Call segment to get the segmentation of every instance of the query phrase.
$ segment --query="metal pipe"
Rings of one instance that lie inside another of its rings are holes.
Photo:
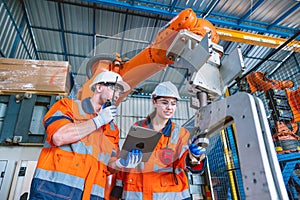
[[[197,97],[200,103],[200,108],[206,106],[207,104],[207,93],[205,92],[198,92],[197,95]]]

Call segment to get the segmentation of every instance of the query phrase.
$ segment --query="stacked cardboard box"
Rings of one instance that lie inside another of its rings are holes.
[[[0,92],[7,92],[11,93],[18,92],[29,92],[51,94],[65,94],[69,93],[70,89],[70,73],[71,67],[68,62],[60,61],[34,60],[24,60],[18,59],[0,58]]]

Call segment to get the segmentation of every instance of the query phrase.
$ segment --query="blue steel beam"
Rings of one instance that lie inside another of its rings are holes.
[[[7,107],[4,119],[2,126],[2,128],[0,131],[0,143],[5,143],[8,137],[8,139],[12,139],[14,131],[15,126],[18,120],[18,115],[21,104],[16,102],[16,95],[8,95],[2,96],[1,94],[1,100],[4,100],[3,97],[7,96],[8,98],[9,99],[4,98],[7,100],[8,100],[7,105]]]
[[[171,12],[174,12],[175,7],[178,1],[179,0],[174,0],[171,5],[169,11],[169,12],[173,13]]]
[[[217,18],[210,17],[205,19],[216,25],[229,27],[235,29],[242,29],[264,33],[273,34],[284,37],[289,37],[293,36],[296,31],[292,28],[285,27],[281,26],[276,26],[277,29],[271,30],[267,28],[268,24],[255,21],[251,20],[251,21],[244,20],[244,24],[238,24],[239,18],[231,16],[221,15],[216,14],[212,12],[211,17],[212,15]],[[126,9],[133,10],[166,16],[172,17],[176,16],[179,12],[169,12],[168,10],[164,10],[157,8],[141,5],[136,5],[138,4],[133,5],[126,2],[121,2],[114,0],[83,0],[87,2],[91,2],[108,6],[117,7]],[[146,3],[151,5],[162,6],[168,8],[169,5],[165,4],[160,4],[147,1]],[[203,12],[200,11],[195,11],[199,17]],[[177,10],[182,10],[186,8],[180,7],[176,7]],[[256,24],[256,26],[250,25],[252,24]],[[139,1],[144,3],[145,1]],[[286,32],[282,31],[286,29]],[[223,19],[218,19],[221,17]],[[281,29],[283,30],[276,30]]]
[[[64,25],[63,21],[62,12],[61,3],[59,2],[58,1],[59,17],[61,30],[62,42],[63,47],[64,51],[65,62],[66,61],[68,61],[67,53],[66,42],[65,36]]]
[[[1,49],[0,48],[0,53],[1,57],[6,57],[4,53],[3,53]]]
[[[61,55],[67,56],[78,57],[85,58],[88,56],[86,55],[72,54],[68,54],[67,52],[67,54],[64,52],[57,52],[43,51],[38,51],[38,53],[46,54]]]
[[[284,19],[300,7],[300,2],[298,3],[286,12],[274,22],[266,28],[268,29],[268,30],[274,27],[275,26]]]
[[[167,11],[169,7],[170,9],[170,4],[167,4],[159,2],[154,2],[150,0],[139,0],[137,1],[131,1],[130,5],[134,6],[135,4],[133,3],[139,3],[136,5],[146,4],[146,6],[155,7],[153,6],[158,7],[162,7],[166,8]]]
[[[208,11],[204,11],[205,15],[203,17],[204,19],[209,16],[218,4],[219,4],[220,0],[217,0],[213,2],[213,5],[210,4],[209,7]]]
[[[10,53],[9,58],[14,58],[16,50],[17,50],[17,47],[20,40],[20,36],[21,35],[17,34],[13,43],[13,45]],[[23,15],[22,21],[21,19],[21,23],[19,27],[19,30],[21,33],[24,25],[25,20]]]
[[[237,23],[240,24],[249,16],[251,16],[249,15],[264,2],[264,0],[260,0],[252,7],[251,8],[246,14],[239,19]]]
[[[298,161],[292,161],[286,162],[286,163],[283,170],[282,169],[283,180],[284,178],[284,183],[287,187],[288,183],[288,182],[293,174],[293,172],[297,163],[298,164],[300,163],[299,159]]]
[[[37,29],[49,31],[61,32],[61,29],[57,29],[44,27],[37,26],[33,26],[30,28],[35,29]],[[85,33],[72,31],[68,31],[64,30],[64,33],[79,35],[84,36],[94,36],[94,34],[89,33]]]
[[[264,58],[260,58],[251,56],[243,55],[244,59],[245,58],[256,60],[260,60],[260,61],[264,60]],[[268,59],[268,61],[273,62],[279,63],[282,61],[280,60]]]
[[[136,5],[138,4],[133,5],[129,3],[125,2],[121,2],[112,0],[83,0],[87,2],[92,2],[98,4],[102,4],[108,6],[123,8],[124,9],[135,10],[149,13],[162,15],[169,16],[174,16],[179,13],[178,12],[174,12],[170,13],[169,11],[156,8],[140,5]],[[152,2],[147,2],[148,4],[167,7],[169,6],[165,4],[159,4]]]
[[[136,40],[124,38],[123,39],[120,37],[107,36],[103,35],[96,35],[97,38],[111,39],[114,40],[123,41],[132,42],[144,44],[150,44],[150,42],[145,40],[145,41]]]
[[[236,16],[227,15],[223,14],[216,13],[212,13],[211,15],[212,17],[210,18],[222,20],[226,23],[227,22],[233,22],[238,25],[237,23],[240,18]],[[244,20],[244,24],[256,24],[253,27],[261,27],[265,28],[269,26],[269,23],[265,22],[250,20]],[[293,32],[295,31],[295,28],[293,28],[282,26],[276,26],[276,28],[284,30],[284,31]],[[202,12],[196,11],[195,11],[197,15],[201,15]],[[249,25],[249,27],[252,27],[252,26],[253,25]],[[251,30],[251,28],[247,28],[250,30]]]
[[[268,30],[267,28],[256,26],[252,26],[248,24],[241,24],[239,25],[235,22],[226,21],[218,19],[212,18],[205,18],[212,23],[217,25],[230,27],[233,29],[243,29],[247,30],[256,31],[262,33],[272,34],[284,37],[292,37],[297,30],[293,29],[293,30],[290,29],[291,32],[285,32],[274,30]]]
[[[28,18],[28,14],[24,1],[21,1],[22,6],[25,18],[27,25],[31,40],[33,44],[34,51],[36,56],[36,59],[39,60],[39,57],[37,51],[37,47],[36,42],[33,35],[31,27],[31,25]]]
[[[296,183],[300,186],[300,178],[298,177],[294,174],[292,174],[292,177]]]
[[[32,56],[31,56],[27,46],[17,25],[10,11],[10,10],[7,5],[5,1],[6,0],[2,0],[2,2],[10,18],[11,22],[12,22],[14,27],[17,32],[17,34],[18,34],[23,45],[30,59],[32,59]]]
[[[93,11],[93,25],[92,23],[93,27],[93,37],[97,36],[96,35],[96,8],[95,10],[96,4],[92,5],[94,6]],[[93,49],[94,51],[96,46],[96,41],[97,40],[93,39],[93,45],[92,43]]]

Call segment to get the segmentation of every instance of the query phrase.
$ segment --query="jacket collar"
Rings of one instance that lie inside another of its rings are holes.
[[[169,119],[166,124],[166,125],[162,130],[161,132],[167,137],[170,137],[172,129],[172,123],[171,119]],[[150,116],[147,116],[146,121],[145,119],[145,123],[149,128],[153,129],[153,126],[152,125]]]

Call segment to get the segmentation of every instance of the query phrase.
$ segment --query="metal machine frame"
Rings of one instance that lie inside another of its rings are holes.
[[[247,199],[280,199],[284,200],[288,198],[281,172],[274,145],[272,140],[270,131],[263,104],[261,100],[246,93],[239,93],[222,100],[213,102],[210,104],[199,109],[196,114],[195,119],[195,127],[201,127],[201,131],[207,138],[211,137],[234,122],[236,129],[236,137],[239,157],[244,189]]]
[[[288,198],[280,168],[263,104],[261,100],[246,93],[238,93],[225,99],[217,100],[225,93],[226,87],[229,84],[241,74],[244,68],[244,64],[241,53],[239,48],[232,52],[228,59],[221,61],[221,57],[223,53],[222,47],[210,41],[210,33],[208,33],[202,38],[186,30],[179,32],[167,52],[168,58],[173,60],[175,67],[186,67],[192,75],[188,81],[187,88],[190,93],[196,96],[196,101],[193,98],[190,105],[198,110],[195,115],[194,133],[201,139],[210,138],[226,127],[234,123],[236,128],[236,136],[240,166],[246,199],[279,199],[284,200]]]

